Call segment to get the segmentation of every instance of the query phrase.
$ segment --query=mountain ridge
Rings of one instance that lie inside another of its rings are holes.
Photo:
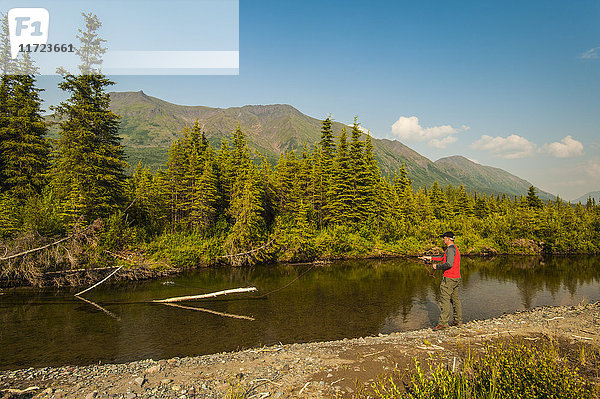
[[[510,191],[511,187],[519,187],[526,190],[533,184],[500,168],[482,165],[472,161],[463,156],[457,155],[437,159],[434,163],[443,171],[460,179],[462,184],[466,186],[475,186],[480,187],[480,192],[488,194],[494,194],[499,191],[504,192]],[[538,196],[543,199],[554,199],[553,195],[544,191],[537,189]]]
[[[588,198],[592,198],[594,199],[596,203],[600,203],[600,191],[593,191],[585,194],[571,201],[571,202],[575,204],[577,203],[581,203],[585,205],[587,202]]]
[[[289,104],[248,105],[226,108],[174,104],[148,95],[142,91],[132,92],[111,92],[111,110],[121,117],[120,133],[123,139],[123,145],[132,165],[140,161],[155,169],[165,165],[169,148],[173,141],[182,136],[184,128],[191,126],[197,119],[213,147],[218,148],[222,139],[228,139],[238,124],[246,134],[250,149],[262,153],[274,163],[282,152],[294,149],[301,150],[304,144],[310,147],[320,141],[321,120],[308,116]],[[467,190],[491,194],[525,195],[531,184],[503,170],[476,164],[463,157],[460,161],[449,157],[433,162],[397,140],[372,138],[374,152],[383,173],[391,177],[404,163],[415,188],[430,186],[436,181],[443,187],[449,185],[458,186],[462,183]],[[331,126],[337,136],[342,128],[350,129],[347,125],[334,121]],[[547,193],[539,196],[544,199]]]

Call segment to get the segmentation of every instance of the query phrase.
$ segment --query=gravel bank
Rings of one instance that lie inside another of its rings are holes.
[[[495,319],[474,321],[439,332],[429,329],[385,335],[327,342],[283,345],[196,357],[138,361],[124,364],[93,365],[78,367],[42,368],[0,372],[0,398],[188,398],[224,398],[233,386],[243,389],[251,389],[255,398],[319,398],[351,395],[356,388],[356,382],[367,382],[394,368],[410,368],[414,358],[424,359],[434,352],[441,360],[452,364],[460,351],[469,346],[479,346],[483,341],[505,337],[525,336],[532,340],[548,338],[566,340],[571,343],[599,344],[600,318],[600,301],[592,304],[564,307],[544,307],[502,316]]]

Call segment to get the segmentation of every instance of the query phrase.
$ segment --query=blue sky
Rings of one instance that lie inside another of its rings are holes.
[[[242,0],[239,4],[239,38],[240,63],[239,76],[115,76],[115,91],[143,90],[148,94],[178,104],[224,107],[258,104],[288,103],[314,118],[323,118],[330,113],[335,120],[350,123],[355,115],[375,138],[396,138],[433,161],[446,156],[461,155],[485,165],[499,167],[528,180],[538,187],[569,200],[600,188],[600,1],[459,1],[284,1]],[[178,26],[187,38],[181,42],[187,46],[209,21],[200,17],[194,1],[182,1],[178,10],[171,10],[173,2],[153,1],[139,13],[120,13],[106,21],[103,36],[109,39],[117,26],[133,16],[161,19],[181,11],[187,23]],[[49,105],[63,98],[56,86],[57,78],[42,77],[39,84],[47,89],[44,97]],[[234,47],[235,41],[226,35],[220,46]]]

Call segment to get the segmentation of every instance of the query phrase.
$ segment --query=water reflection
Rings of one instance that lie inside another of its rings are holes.
[[[429,327],[436,324],[439,313],[437,304],[441,274],[432,279],[422,265],[401,259],[393,260],[346,261],[315,267],[288,287],[262,298],[258,296],[284,286],[308,269],[309,265],[270,265],[246,269],[202,270],[169,279],[173,284],[158,281],[100,287],[84,295],[86,303],[74,297],[72,292],[52,292],[20,290],[6,291],[0,299],[0,368],[5,369],[38,366],[103,362],[120,362],[138,359],[196,355],[279,343],[318,341],[371,335]],[[503,313],[544,305],[563,305],[600,300],[600,256],[547,257],[462,258],[464,321],[498,316]],[[258,294],[243,294],[185,303],[179,305],[207,310],[211,313],[145,302],[154,299],[197,294],[256,285]],[[224,315],[242,315],[247,318],[237,319]]]

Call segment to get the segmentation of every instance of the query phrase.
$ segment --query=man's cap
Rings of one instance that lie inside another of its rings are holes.
[[[455,239],[455,236],[453,232],[452,231],[448,231],[439,236],[441,238],[447,237],[453,240]]]

